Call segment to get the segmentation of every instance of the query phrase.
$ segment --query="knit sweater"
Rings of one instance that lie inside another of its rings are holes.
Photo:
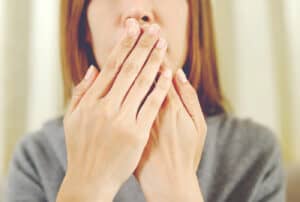
[[[206,118],[207,126],[207,134],[202,156],[197,173],[198,180],[205,202],[281,202],[285,201],[285,175],[283,169],[281,152],[278,141],[272,131],[265,127],[249,119],[242,119],[226,114],[220,114]],[[35,202],[54,202],[65,174],[66,168],[66,149],[62,119],[63,120],[62,116],[45,122],[39,130],[24,135],[21,139],[16,147],[10,166],[6,194],[6,198],[8,202],[26,201]],[[122,202],[145,201],[143,193],[135,177],[132,174],[122,186],[113,201]]]

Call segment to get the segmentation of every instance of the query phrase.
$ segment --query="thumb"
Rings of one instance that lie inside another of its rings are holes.
[[[83,80],[81,80],[79,84],[73,88],[72,93],[72,97],[68,108],[67,113],[68,114],[72,113],[76,108],[82,98],[87,91],[93,83],[98,74],[98,71],[92,64],[88,69]]]

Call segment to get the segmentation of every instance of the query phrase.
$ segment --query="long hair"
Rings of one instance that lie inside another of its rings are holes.
[[[189,0],[189,30],[188,55],[183,68],[189,80],[198,93],[198,98],[205,116],[210,116],[225,112],[225,102],[220,85],[218,73],[214,30],[212,9],[210,0]],[[61,0],[60,23],[60,37],[62,68],[62,72],[64,84],[64,105],[66,106],[70,99],[73,86],[77,85],[82,79],[90,64],[95,64],[95,58],[92,50],[90,46],[86,41],[86,35],[88,31],[87,14],[87,8],[90,0]]]

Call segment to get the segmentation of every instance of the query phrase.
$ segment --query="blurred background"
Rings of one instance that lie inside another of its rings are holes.
[[[300,123],[300,57],[300,0],[214,0],[213,4],[220,75],[224,92],[233,109],[233,113],[240,117],[248,117],[267,126],[273,130],[280,141],[288,180],[288,202],[300,201],[300,197],[296,192],[300,185]],[[0,187],[2,187],[7,173],[7,167],[16,143],[21,136],[27,133],[38,129],[46,120],[63,114],[62,85],[59,58],[58,35],[59,0],[0,0],[0,157]]]

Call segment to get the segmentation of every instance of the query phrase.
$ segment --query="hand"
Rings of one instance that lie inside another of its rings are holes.
[[[162,103],[171,85],[171,70],[163,71],[157,82],[157,84],[144,102],[143,99],[151,87],[159,70],[166,51],[166,44],[163,39],[159,39],[157,26],[150,27],[139,37],[141,30],[136,21],[130,20],[126,24],[132,24],[130,30],[112,52],[105,67],[99,75],[95,68],[91,67],[87,74],[87,79],[82,80],[75,89],[68,109],[63,120],[67,151],[67,170],[56,201],[112,201],[119,188],[126,181],[136,168],[149,137],[151,127]]]
[[[141,186],[148,201],[203,201],[197,178],[196,173],[201,157],[206,135],[206,123],[199,103],[197,94],[193,87],[186,79],[181,69],[177,72],[174,84],[171,88],[163,105],[160,110],[159,114],[155,121],[151,131],[151,135],[135,174]],[[170,65],[168,61],[164,65]]]

